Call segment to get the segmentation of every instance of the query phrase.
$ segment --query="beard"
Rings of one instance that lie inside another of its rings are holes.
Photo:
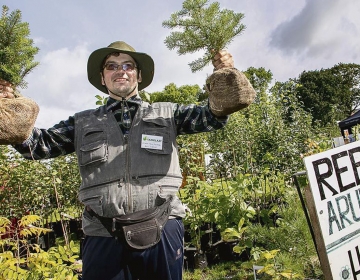
[[[114,95],[123,98],[125,98],[129,96],[131,94],[137,89],[137,85],[136,85],[132,87],[128,86],[119,88],[111,89],[113,90],[107,89]]]

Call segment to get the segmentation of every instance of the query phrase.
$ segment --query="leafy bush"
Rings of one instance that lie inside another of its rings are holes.
[[[274,256],[273,260],[276,265],[276,270],[281,271],[286,271],[291,272],[301,279],[308,278],[313,278],[320,279],[322,273],[316,250],[309,229],[299,198],[294,190],[289,190],[284,199],[287,203],[279,206],[278,211],[279,218],[276,223],[276,226],[271,227],[254,224],[248,227],[247,236],[255,245],[263,250],[270,251],[278,250],[278,253]],[[267,265],[270,260],[260,259],[253,255],[250,264]]]
[[[34,215],[25,215],[14,224],[6,218],[0,216],[0,271],[1,279],[50,279],[78,279],[78,273],[81,266],[77,262],[79,257],[78,253],[80,252],[78,242],[71,241],[68,246],[57,245],[57,247],[53,247],[47,252],[41,249],[39,244],[35,241],[41,236],[50,232],[51,230],[41,227],[41,217]]]
[[[35,161],[25,160],[11,148],[6,146],[1,146],[0,161],[0,201],[2,206],[0,210],[0,215],[7,217],[13,217],[20,218],[25,214],[30,212],[41,216],[45,219],[48,218],[48,222],[60,221],[60,216],[54,214],[54,210],[60,213],[65,213],[76,218],[80,218],[82,211],[82,206],[77,198],[77,191],[80,184],[80,179],[75,156],[73,155],[57,158],[53,160]]]

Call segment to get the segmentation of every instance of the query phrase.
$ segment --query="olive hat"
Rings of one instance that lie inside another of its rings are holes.
[[[102,71],[102,65],[106,56],[114,52],[118,52],[130,55],[136,62],[138,68],[141,72],[142,81],[138,85],[138,89],[141,90],[145,88],[150,85],[153,79],[154,73],[154,62],[152,58],[148,55],[146,53],[136,52],[134,48],[122,41],[118,41],[111,43],[107,48],[101,48],[92,52],[89,57],[87,67],[88,79],[91,84],[98,89],[103,92],[107,94],[108,93],[106,88],[101,82],[101,78],[100,74]]]

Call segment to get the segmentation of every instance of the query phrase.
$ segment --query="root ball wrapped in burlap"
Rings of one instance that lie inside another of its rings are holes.
[[[249,106],[255,100],[256,93],[246,76],[241,72],[235,68],[225,68],[214,71],[216,72],[209,76],[206,82],[206,90],[209,94],[209,105],[212,113],[218,116],[226,116]]]
[[[11,98],[0,98],[0,145],[19,144],[25,141],[29,136],[34,126],[37,117],[39,112],[39,106],[32,100],[25,97]]]

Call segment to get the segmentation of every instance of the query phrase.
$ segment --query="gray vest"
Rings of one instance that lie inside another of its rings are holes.
[[[75,114],[75,147],[82,181],[79,192],[79,199],[84,205],[89,207],[98,215],[109,218],[153,207],[163,198],[174,194],[171,216],[185,217],[185,209],[176,194],[182,181],[176,141],[176,128],[173,117],[173,107],[171,103],[155,103],[150,105],[144,101],[139,108],[133,120],[129,135],[125,138],[112,112],[106,112],[106,106],[102,106],[95,110],[88,110]],[[86,235],[105,236],[111,236],[95,216],[91,216],[86,209],[83,214],[83,230]]]

